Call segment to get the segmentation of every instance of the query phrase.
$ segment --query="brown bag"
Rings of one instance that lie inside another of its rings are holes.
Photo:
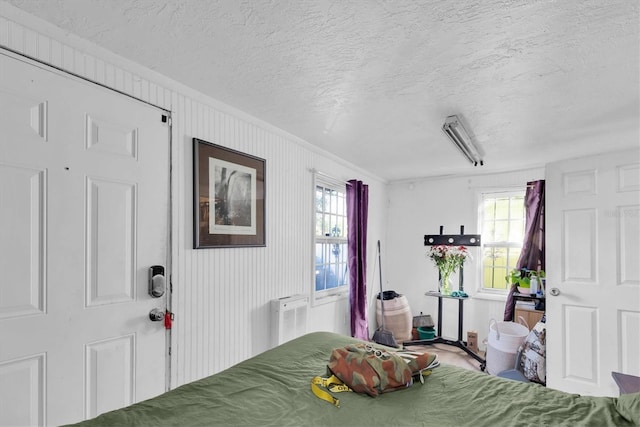
[[[329,378],[315,377],[312,381],[312,391],[319,397],[339,407],[339,400],[318,387],[322,386],[333,392],[348,391],[364,393],[374,397],[382,393],[388,392],[411,386],[416,378],[423,383],[424,377],[430,374],[432,369],[439,365],[436,354],[389,350],[383,347],[378,347],[365,343],[361,343],[334,349],[331,354],[328,366]]]

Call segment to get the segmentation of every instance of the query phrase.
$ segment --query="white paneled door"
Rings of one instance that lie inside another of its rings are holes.
[[[618,389],[611,376],[612,370],[640,377],[640,194],[640,151],[633,150],[550,164],[547,169],[546,223],[547,227],[547,383],[550,387],[578,394],[617,396]]]
[[[166,309],[166,294],[158,299],[148,295],[149,267],[167,264],[169,184],[169,126],[162,121],[162,111],[101,87],[0,53],[0,425],[56,425],[79,421],[165,392],[166,378],[166,332],[163,322],[151,322],[149,312],[154,308]]]

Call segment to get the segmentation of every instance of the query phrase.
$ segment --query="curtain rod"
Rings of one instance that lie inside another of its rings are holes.
[[[527,185],[515,184],[509,184],[507,185],[468,185],[467,188],[471,190],[487,190],[502,189],[506,191],[512,191],[520,189],[524,187],[527,187]]]
[[[484,189],[488,190],[495,189],[503,189],[506,191],[511,191],[515,189],[519,189],[523,187],[521,184],[512,184],[510,185],[501,185],[479,186],[481,185],[475,186],[468,186],[468,189]],[[535,186],[534,181],[529,181],[525,186],[525,188],[534,188]]]

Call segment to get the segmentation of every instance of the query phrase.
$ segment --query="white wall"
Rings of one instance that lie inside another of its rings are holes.
[[[407,296],[413,315],[430,314],[437,323],[437,298],[424,296],[427,290],[437,291],[438,270],[425,255],[428,248],[424,246],[424,234],[439,234],[440,225],[444,226],[444,234],[458,234],[463,224],[465,234],[480,234],[478,222],[478,195],[483,190],[493,191],[499,188],[519,185],[523,188],[529,180],[544,179],[544,168],[487,175],[435,178],[412,182],[397,182],[389,185],[389,201],[387,249],[384,262],[386,289],[392,289]],[[478,330],[479,345],[483,348],[482,341],[487,337],[490,319],[502,320],[506,297],[483,298],[477,295],[480,279],[481,248],[469,247],[473,260],[465,264],[464,289],[472,298],[464,303],[463,339],[466,339],[466,330]],[[457,300],[443,300],[443,336],[456,339],[458,329]],[[457,275],[452,278],[456,290],[458,279]]]
[[[343,180],[358,178],[369,184],[372,198],[370,211],[382,216],[385,211],[379,207],[385,199],[385,185],[378,180],[300,144],[293,138],[275,130],[266,128],[250,118],[239,117],[179,95],[177,106],[171,107],[179,118],[173,122],[177,153],[175,161],[177,183],[176,198],[177,211],[174,217],[176,230],[174,277],[174,308],[176,315],[176,383],[183,383],[211,374],[269,348],[271,344],[270,300],[281,297],[308,292],[315,281],[312,268],[313,194],[311,167]],[[192,136],[240,150],[266,159],[266,248],[207,249],[192,250],[191,167],[192,156],[191,141]],[[311,307],[308,330],[325,330],[349,334],[348,300]],[[372,218],[370,236],[381,235],[384,219]]]
[[[387,199],[385,183],[375,176],[316,149],[306,142],[233,108],[194,91],[181,84],[62,31],[5,3],[0,3],[0,46],[25,55],[171,111],[173,119],[172,148],[172,270],[174,323],[172,341],[172,387],[177,386],[219,371],[270,347],[270,300],[294,294],[309,293],[314,282],[312,270],[312,176],[309,169],[313,168],[343,180],[358,178],[370,185],[369,262],[372,266],[375,254],[375,241],[383,236],[386,224],[385,205]],[[192,140],[193,136],[266,159],[266,248],[205,249],[192,250]],[[309,329],[349,333],[348,300],[335,302],[311,308]]]

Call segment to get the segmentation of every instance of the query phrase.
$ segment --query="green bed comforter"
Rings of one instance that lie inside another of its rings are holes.
[[[534,384],[525,384],[445,365],[436,368],[423,385],[418,383],[406,389],[384,394],[375,398],[355,393],[340,393],[341,408],[337,408],[315,397],[310,390],[310,381],[314,375],[325,375],[327,362],[332,349],[356,341],[352,338],[325,332],[309,334],[254,357],[217,374],[183,386],[155,398],[109,413],[79,424],[83,426],[332,426],[546,426],[640,426],[640,394],[624,395],[619,398],[582,396],[564,393]]]

